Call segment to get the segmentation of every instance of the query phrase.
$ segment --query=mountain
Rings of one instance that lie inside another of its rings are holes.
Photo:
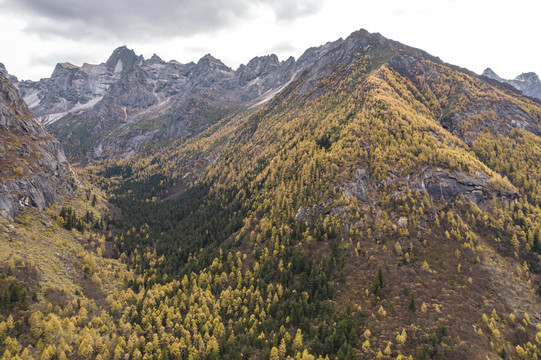
[[[105,295],[123,286],[120,280],[134,277],[120,261],[110,258],[111,242],[105,240],[106,231],[111,225],[111,214],[102,192],[74,173],[67,161],[60,145],[32,115],[11,80],[15,80],[2,68],[0,74],[0,322],[0,352],[5,359],[56,358],[83,356],[88,337],[89,321],[94,317],[92,312],[105,310]],[[66,317],[69,313],[82,316],[70,320]],[[114,323],[106,321],[104,325],[114,328]],[[53,311],[60,311],[64,315],[56,316]],[[70,344],[65,343],[68,335]],[[63,344],[58,346],[57,339]]]
[[[521,91],[526,95],[530,96],[537,99],[541,100],[541,81],[538,76],[538,75],[532,72],[526,73],[521,74],[514,79],[510,80],[503,79],[497,75],[494,71],[489,68],[487,68],[482,75],[495,80],[509,84]]]
[[[262,102],[290,81],[298,71],[292,58],[281,62],[275,55],[254,58],[246,65],[241,65],[238,70],[234,71],[209,54],[200,59],[197,63],[181,64],[175,61],[165,62],[155,55],[147,61],[124,46],[115,50],[107,61],[99,65],[85,64],[81,67],[66,63],[58,64],[50,77],[37,82],[27,81],[17,84],[25,100],[41,122],[47,126],[66,146],[67,151],[80,159],[129,156],[150,143],[152,139],[168,139],[197,134],[218,118],[239,108],[258,102]],[[305,59],[307,64],[315,60]]]
[[[143,153],[93,170],[114,195],[114,203],[122,210],[127,233],[118,243],[118,249],[150,278],[173,277],[185,280],[178,290],[185,295],[201,289],[198,278],[207,289],[204,301],[223,310],[219,314],[226,333],[240,337],[216,337],[220,356],[263,358],[326,356],[340,358],[425,358],[466,359],[531,356],[541,350],[536,339],[540,317],[540,216],[541,106],[512,88],[448,64],[424,52],[365,31],[357,31],[345,39],[307,50],[306,55],[317,59],[283,89],[259,107],[223,117],[191,139],[178,140],[151,154]],[[167,303],[183,299],[163,283],[154,288]],[[179,316],[195,317],[193,307],[172,310]],[[205,336],[202,330],[191,328],[190,336]],[[208,324],[209,335],[222,327]],[[297,333],[303,338],[293,345]],[[139,254],[150,254],[150,261]]]
[[[33,206],[43,210],[46,206],[55,202],[60,196],[75,192],[76,183],[75,176],[68,163],[61,146],[43,127],[32,115],[25,103],[14,86],[2,70],[0,74],[0,155],[2,171],[0,178],[0,217],[12,219],[19,213],[20,209],[26,206]]]
[[[85,64],[81,67],[66,63],[58,64],[50,77],[37,82],[27,81],[18,84],[21,93],[31,109],[42,123],[63,143],[68,154],[78,160],[130,157],[156,141],[167,141],[195,136],[224,116],[262,105],[305,72],[316,66],[322,74],[330,70],[328,61],[352,62],[351,54],[337,54],[325,58],[326,54],[331,53],[345,41],[340,39],[334,42],[309,49],[296,61],[293,57],[281,62],[275,55],[256,57],[234,71],[208,53],[196,63],[181,64],[175,61],[164,62],[156,55],[147,61],[124,46],[116,49],[107,61],[99,65]],[[319,74],[308,83],[318,80]],[[363,46],[370,46],[370,40]]]
[[[0,316],[0,351],[5,357],[82,358],[319,359],[462,359],[535,358],[541,356],[541,170],[541,104],[510,86],[443,62],[430,54],[361,29],[342,39],[309,49],[298,59],[281,62],[274,56],[257,58],[234,71],[210,55],[188,65],[165,63],[156,55],[147,61],[121,49],[108,66],[121,76],[83,118],[70,115],[51,124],[70,127],[69,119],[90,125],[90,112],[98,111],[89,147],[100,143],[106,160],[81,164],[79,171],[90,193],[81,195],[73,210],[48,210],[63,236],[73,236],[75,258],[66,253],[50,258],[51,263],[68,257],[75,274],[56,273],[71,286],[56,282],[58,288],[39,292],[27,307],[13,293],[23,277],[21,261],[0,266],[7,279],[10,270],[20,277],[0,283]],[[135,101],[155,110],[158,94],[155,74],[169,66],[187,66],[183,82],[165,81],[159,86],[179,86],[175,102],[159,122],[129,101]],[[116,126],[113,118],[118,109],[135,110],[140,132],[99,132]],[[14,223],[18,235],[0,232],[0,245],[37,233],[25,220]],[[255,94],[243,93],[249,86],[269,90]],[[71,245],[71,241],[50,241],[57,248]],[[39,234],[30,247],[39,255]],[[125,149],[129,137],[132,154],[116,150]],[[93,206],[91,193],[102,194]],[[46,277],[54,279],[56,271],[49,270]]]

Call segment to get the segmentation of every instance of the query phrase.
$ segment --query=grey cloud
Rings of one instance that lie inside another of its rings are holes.
[[[322,1],[300,0],[295,1],[281,0],[276,0],[271,2],[278,20],[285,21],[290,21],[300,17],[311,15],[316,13],[320,10],[322,5]]]
[[[294,45],[289,42],[282,42],[273,46],[269,49],[269,53],[292,53],[296,48]]]
[[[51,66],[51,64],[55,64],[60,58],[64,61],[70,62],[76,65],[81,65],[85,62],[94,63],[98,63],[103,62],[107,59],[99,59],[95,54],[90,51],[86,51],[82,48],[81,51],[64,51],[48,53],[32,58],[30,62],[30,66],[40,66],[44,65]]]
[[[322,0],[311,1],[303,0],[295,2],[284,0],[155,0],[151,2],[146,0],[93,0],[0,0],[0,10],[18,17],[25,17],[28,21],[27,32],[45,37],[80,38],[113,38],[125,40],[149,40],[159,38],[177,36],[186,36],[217,31],[254,16],[258,6],[264,6],[273,11],[278,21],[291,21],[317,12],[321,7]]]

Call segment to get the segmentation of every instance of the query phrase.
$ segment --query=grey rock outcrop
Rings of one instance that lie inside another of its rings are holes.
[[[8,73],[4,64],[2,63],[0,63],[0,73],[2,73],[8,80],[14,84],[18,83],[18,78]]]
[[[467,175],[463,173],[450,173],[441,169],[437,169],[433,171],[426,171],[423,173],[422,184],[428,194],[437,200],[441,199],[445,201],[452,201],[461,196],[474,202],[479,205],[489,201],[495,195],[506,200],[511,201],[518,199],[519,195],[516,191],[510,190],[505,190],[496,189],[489,184],[490,177],[485,174]]]
[[[344,191],[344,195],[348,197],[353,197],[362,203],[369,205],[373,204],[376,197],[377,188],[395,186],[400,183],[403,184],[390,196],[397,196],[408,189],[429,195],[435,200],[440,201],[451,202],[456,200],[461,197],[470,200],[478,205],[483,205],[495,196],[510,201],[518,199],[519,195],[517,191],[513,189],[503,190],[492,186],[488,175],[481,173],[470,175],[460,172],[454,173],[440,168],[432,169],[426,168],[418,173],[404,176],[398,176],[391,173],[391,177],[384,179],[379,182],[375,181],[365,169],[360,168],[355,171],[353,182],[343,184]]]
[[[75,190],[76,182],[73,172],[69,166],[61,146],[33,117],[17,90],[3,73],[0,73],[0,164],[2,170],[0,177],[0,217],[7,219],[13,219],[24,206],[33,206],[41,209],[57,200],[61,194],[69,194]]]

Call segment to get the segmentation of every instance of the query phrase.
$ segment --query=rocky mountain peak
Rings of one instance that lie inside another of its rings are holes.
[[[157,63],[165,63],[158,55],[154,53],[150,59],[149,60],[149,61]]]
[[[362,28],[358,30],[351,33],[347,38],[348,39],[371,39],[376,40],[374,39],[381,40],[385,39],[381,34],[377,33],[372,33]]]
[[[63,68],[70,69],[78,69],[79,67],[69,62],[64,62],[62,63],[58,63],[57,66],[59,66]]]
[[[196,66],[199,68],[208,68],[217,69],[229,72],[233,70],[227,66],[220,60],[214,57],[210,54],[207,54],[201,58],[197,63]]]
[[[483,71],[482,76],[488,77],[488,78],[500,81],[504,80],[499,76],[490,68],[487,68]]]
[[[246,66],[250,69],[254,71],[259,72],[264,68],[268,66],[278,67],[280,64],[278,57],[274,54],[270,54],[272,55],[260,56],[256,57],[250,60]]]
[[[137,56],[133,50],[129,49],[124,45],[115,49],[105,64],[108,69],[116,73],[127,71],[132,68],[138,61],[142,57]]]
[[[536,83],[537,81],[537,83],[541,82],[541,81],[536,73],[532,72],[529,72],[521,74],[515,78],[515,80],[520,81]]]
[[[68,62],[63,62],[65,63],[57,63],[53,72],[51,75],[51,78],[55,78],[61,76],[67,72],[74,72],[80,69],[79,67]]]

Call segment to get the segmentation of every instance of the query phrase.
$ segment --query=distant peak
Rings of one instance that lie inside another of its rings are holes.
[[[163,62],[163,61],[159,56],[154,53],[150,59],[151,61],[158,62]]]
[[[363,28],[362,28],[356,31],[355,31],[348,36],[348,38],[371,38],[384,39],[384,37],[379,33],[371,33],[365,29]],[[338,39],[342,41],[342,38]]]
[[[133,65],[137,62],[139,58],[132,49],[129,49],[124,45],[115,49],[105,64],[111,70],[119,70],[119,69],[124,71],[129,69],[133,67]]]
[[[212,67],[216,67],[221,68],[221,69],[230,71],[231,69],[225,65],[222,61],[214,57],[210,54],[207,54],[201,58],[197,63],[197,66]]]
[[[17,77],[14,76],[9,74],[6,68],[3,63],[0,63],[0,73],[4,75],[6,77],[13,83],[17,83],[18,81]]]
[[[79,67],[75,65],[68,62],[65,62],[61,63],[57,63],[51,75],[51,78],[55,78],[62,75],[68,73],[73,71],[71,70],[75,70],[79,69]]]
[[[64,68],[72,69],[77,68],[79,67],[69,62],[62,62],[64,63],[59,63],[56,65]]]
[[[122,46],[117,47],[113,52],[111,56],[115,54],[129,52],[133,53],[135,52],[131,49],[128,49],[126,45],[122,45]]]
[[[200,60],[204,60],[202,59],[209,60],[215,60],[219,61],[218,59],[213,56],[209,53],[207,53],[207,54],[203,56]]]
[[[293,63],[295,62],[295,58],[293,56],[289,56],[291,57],[287,57],[289,58],[285,60],[284,63],[288,63],[293,62]]]
[[[523,73],[518,76],[517,76],[516,80],[521,81],[534,81],[539,82],[540,80],[537,74],[533,72],[526,72],[528,73]]]
[[[495,73],[492,69],[488,67],[483,71],[482,76],[488,77],[488,78],[500,81],[503,81],[503,79]]]
[[[258,56],[253,58],[248,62],[247,66],[249,67],[253,67],[260,63],[274,63],[279,64],[279,60],[278,56],[274,54],[269,54],[271,55]]]

